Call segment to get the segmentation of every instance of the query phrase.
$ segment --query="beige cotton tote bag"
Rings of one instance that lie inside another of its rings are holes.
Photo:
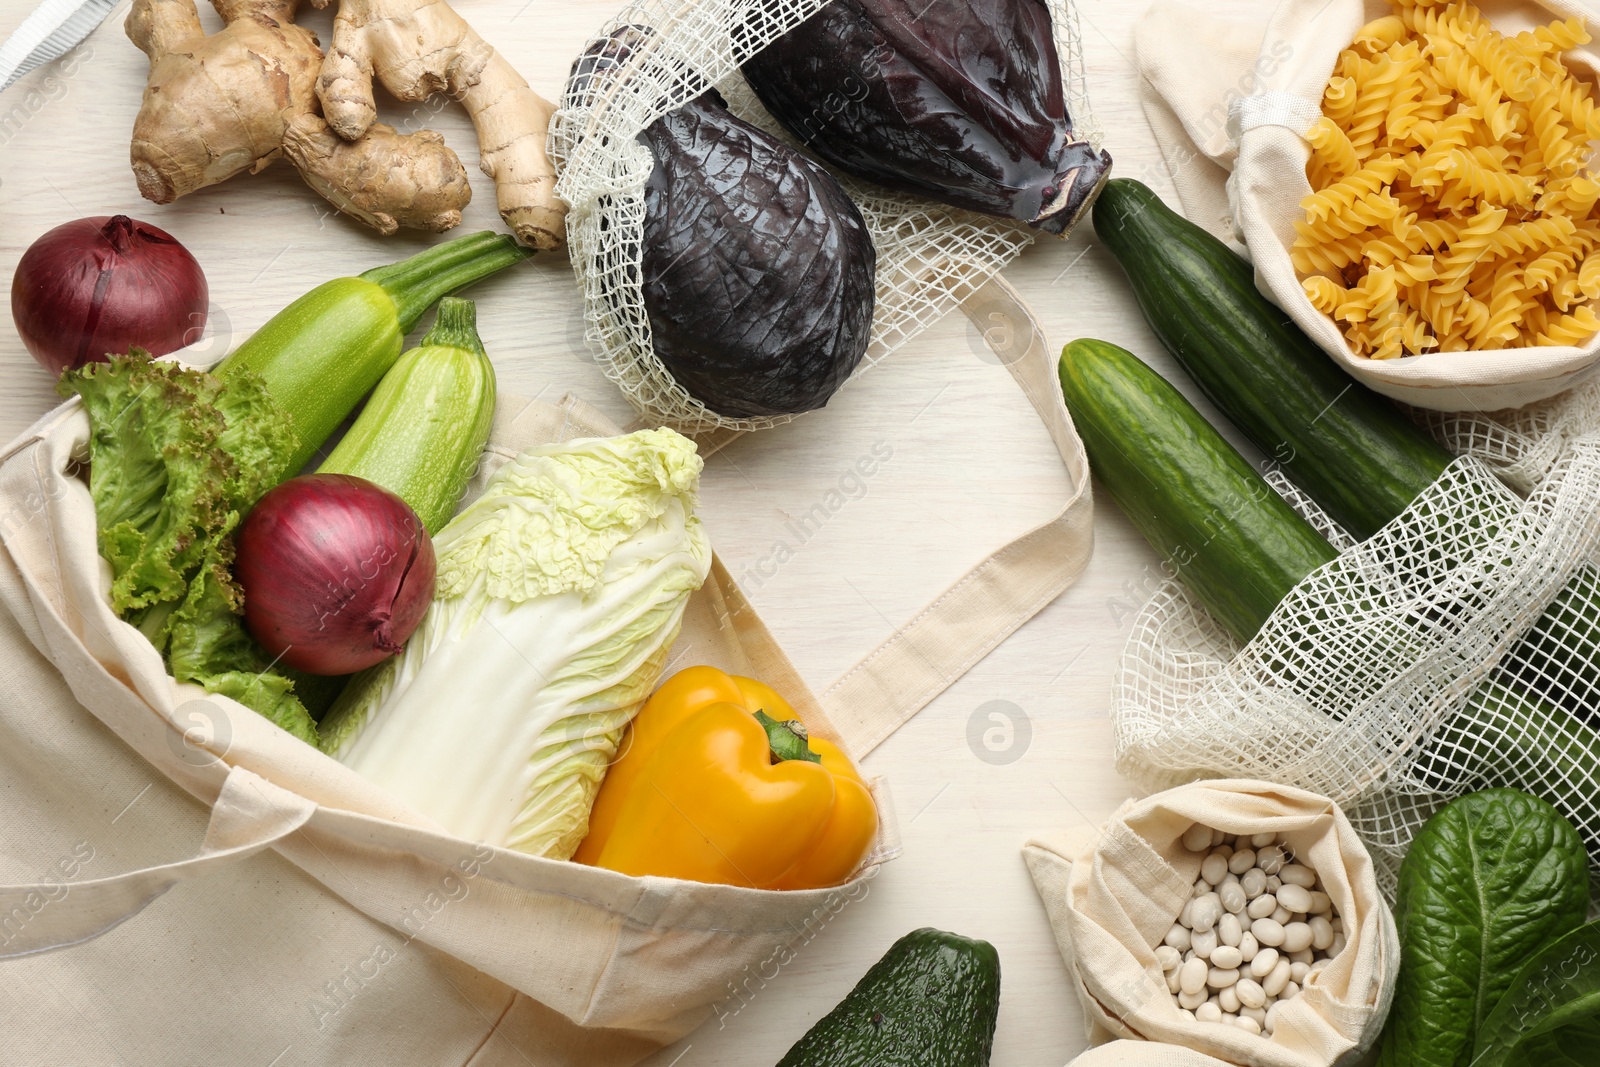
[[[879,788],[885,831],[862,873],[840,889],[777,893],[622,874],[475,844],[444,833],[341,765],[233,702],[172,681],[152,646],[110,612],[91,499],[76,470],[89,425],[75,400],[55,409],[0,454],[0,784],[6,830],[0,841],[0,1064],[213,1064],[603,1067],[631,1064],[693,1030],[751,973],[819,934],[831,916],[860,895],[896,846],[891,806]],[[1076,579],[1090,556],[1092,507],[1086,458],[1062,402],[1042,330],[1006,283],[994,278],[964,303],[1047,425],[1075,487],[1057,516],[987,558],[820,695],[812,695],[720,563],[689,606],[675,657],[765,678],[859,759]],[[570,398],[556,405],[502,397],[486,469],[539,443],[617,432],[594,410]]]

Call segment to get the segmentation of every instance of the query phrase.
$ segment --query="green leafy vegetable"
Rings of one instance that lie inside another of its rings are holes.
[[[568,859],[586,833],[589,808],[625,727],[657,683],[690,593],[701,585],[709,569],[710,548],[693,508],[702,463],[692,442],[668,429],[531,449],[496,472],[483,494],[445,527],[434,540],[438,564],[435,602],[401,655],[355,678],[322,723],[323,749],[462,837]]]
[[[1473,1067],[1591,1067],[1600,1062],[1600,923],[1590,923],[1554,942],[1527,962],[1514,976],[1502,1000],[1480,1028]]]
[[[1525,960],[1583,923],[1588,903],[1587,857],[1582,840],[1571,824],[1546,802],[1512,789],[1492,789],[1465,796],[1439,811],[1418,834],[1401,870],[1396,916],[1402,947],[1400,976],[1379,1059],[1380,1067],[1465,1067],[1473,1062],[1474,1042]]]
[[[139,627],[166,658],[175,678],[235,699],[313,744],[316,728],[285,677],[271,672],[268,660],[246,633],[240,614],[243,596],[231,576],[232,534],[243,513],[286,472],[283,465],[298,443],[292,425],[253,374],[238,374],[225,385],[211,375],[170,362],[160,362],[139,350],[63,374],[58,390],[80,396],[91,421],[89,485],[96,510],[101,552],[112,568],[111,605],[120,617]]]

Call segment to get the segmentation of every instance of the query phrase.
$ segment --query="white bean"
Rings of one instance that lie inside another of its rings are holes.
[[[1275,948],[1261,948],[1250,963],[1250,973],[1255,979],[1260,979],[1271,973],[1278,963],[1281,955]]]
[[[1251,933],[1247,930],[1241,934],[1239,946],[1243,960],[1247,962],[1252,961],[1259,951],[1259,944]]]
[[[1192,947],[1197,956],[1210,959],[1219,944],[1218,933],[1214,930],[1198,931],[1192,935]]]
[[[1228,856],[1223,855],[1220,850],[1214,850],[1202,861],[1201,876],[1204,880],[1213,885],[1220,883],[1222,879],[1229,871]]]
[[[1189,1021],[1191,1022],[1195,1021],[1195,1016],[1194,1012],[1180,1008],[1180,1014],[1185,1017]]]
[[[1310,926],[1303,922],[1292,922],[1285,926],[1285,938],[1283,949],[1289,953],[1293,953],[1305,950],[1311,946],[1313,934]]]
[[[1217,932],[1221,944],[1231,947],[1237,948],[1242,938],[1243,927],[1238,915],[1226,912],[1219,921]]]
[[[1245,1007],[1239,1013],[1241,1018],[1247,1018],[1255,1021],[1260,1025],[1264,1025],[1265,1014],[1265,1010]]]
[[[1255,920],[1252,924],[1251,931],[1259,943],[1264,946],[1275,947],[1282,946],[1284,939],[1284,929],[1282,924],[1270,917],[1263,917]]]
[[[1212,1023],[1218,1023],[1222,1021],[1223,1010],[1213,1001],[1208,1001],[1194,1010],[1194,1017],[1197,1022]]]
[[[1280,995],[1279,1000],[1289,1000],[1299,996],[1302,987],[1292,980],[1285,988],[1284,992]]]
[[[1253,835],[1250,842],[1253,848],[1259,849],[1276,844],[1277,839],[1277,834],[1274,832],[1264,832]]]
[[[1283,886],[1276,895],[1279,905],[1292,913],[1307,913],[1312,911],[1313,898],[1308,890],[1296,884],[1290,883]]]
[[[1339,956],[1344,950],[1347,944],[1345,933],[1341,932],[1336,935],[1334,940],[1328,951],[1329,957],[1331,958]]]
[[[1291,981],[1298,983],[1303,983],[1310,970],[1310,965],[1298,962],[1291,963]]]
[[[1260,896],[1265,890],[1267,877],[1259,868],[1255,868],[1240,876],[1240,883],[1247,899],[1253,899]]]
[[[1262,1026],[1249,1016],[1241,1015],[1235,1020],[1234,1025],[1250,1034],[1258,1035],[1262,1033]]]
[[[1249,903],[1245,913],[1252,919],[1265,918],[1272,915],[1278,907],[1275,895],[1268,893],[1257,897]]]
[[[1201,897],[1191,897],[1190,900],[1186,901],[1181,909],[1177,920],[1178,924],[1187,929],[1192,928],[1192,916],[1194,904]]]
[[[1180,989],[1187,994],[1197,993],[1205,988],[1207,975],[1209,969],[1204,961],[1197,958],[1186,962],[1181,969],[1180,978]],[[1183,1005],[1192,1009],[1195,1005]]]
[[[1191,895],[1191,899],[1197,899],[1211,892],[1213,887],[1206,881],[1202,878],[1197,880],[1192,888]]]
[[[1164,972],[1173,970],[1181,966],[1183,961],[1182,954],[1169,945],[1161,944],[1155,948],[1156,959]]]
[[[1221,989],[1217,994],[1216,1001],[1224,1012],[1236,1014],[1242,1005],[1237,997],[1236,985]]]
[[[1209,894],[1194,901],[1190,913],[1188,925],[1196,932],[1205,932],[1213,929],[1218,921],[1222,912],[1220,900],[1215,894]]]
[[[1310,890],[1316,884],[1317,876],[1311,869],[1297,864],[1291,864],[1283,867],[1277,874],[1281,881],[1285,884],[1292,884]]]
[[[1247,892],[1240,883],[1224,883],[1219,890],[1219,898],[1225,911],[1236,916],[1244,911],[1248,903]]]
[[[1288,925],[1292,919],[1293,913],[1281,905],[1269,916],[1281,925]]]
[[[1312,899],[1310,908],[1308,909],[1310,914],[1326,915],[1330,913],[1332,908],[1331,899],[1327,893],[1317,890],[1310,894]]]
[[[1275,846],[1263,849],[1256,854],[1256,865],[1262,870],[1265,875],[1273,875],[1278,873],[1285,863],[1285,856],[1283,850]]]
[[[1265,1015],[1266,1017],[1263,1026],[1264,1033],[1272,1034],[1275,1030],[1276,1022],[1277,1003],[1268,1004]]]
[[[1222,844],[1226,836],[1222,830],[1213,828],[1211,838],[1211,845],[1214,847]]]
[[[1191,932],[1180,923],[1173,924],[1164,938],[1164,943],[1181,952],[1188,951],[1191,947]],[[1331,944],[1331,930],[1329,943]]]
[[[1314,953],[1309,949],[1305,949],[1289,953],[1290,962],[1302,962],[1310,964],[1314,961]]]
[[[1228,870],[1234,874],[1241,875],[1256,866],[1256,854],[1252,849],[1246,848],[1235,853],[1228,861]]]
[[[1275,997],[1281,994],[1291,979],[1292,964],[1286,959],[1280,959],[1277,965],[1272,971],[1262,982],[1262,987],[1267,996]]]
[[[1220,989],[1232,986],[1240,980],[1240,972],[1236,969],[1228,969],[1212,968],[1208,973],[1205,984],[1212,989]]]
[[[1181,989],[1180,978],[1182,968],[1178,968],[1166,973],[1166,983],[1170,993],[1175,995],[1179,993]]]
[[[1182,840],[1183,846],[1188,850],[1194,852],[1206,851],[1211,846],[1212,829],[1197,822],[1184,833]]]
[[[1182,992],[1178,994],[1179,1007],[1191,1010],[1195,1010],[1210,999],[1203,990],[1195,993]]]
[[[1237,971],[1242,961],[1242,957],[1237,947],[1221,945],[1210,954],[1209,960],[1213,968],[1227,970],[1232,969]]]
[[[1281,888],[1282,882],[1278,876],[1273,875],[1267,878],[1266,891],[1268,892],[1275,893]]]
[[[1263,1008],[1266,1002],[1266,994],[1262,986],[1254,980],[1249,978],[1244,978],[1237,981],[1236,991],[1242,1005],[1246,1008]]]

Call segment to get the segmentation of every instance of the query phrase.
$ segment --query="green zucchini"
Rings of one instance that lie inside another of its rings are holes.
[[[1149,188],[1132,179],[1112,179],[1093,208],[1096,233],[1125,270],[1147,321],[1166,347],[1218,409],[1341,526],[1360,540],[1370,536],[1402,512],[1455,458],[1388,400],[1354,381],[1256,287],[1252,266],[1212,235],[1168,207]]]
[[[1314,569],[1335,557],[1334,549],[1272,489],[1171,384],[1131,354],[1106,342],[1078,339],[1064,348],[1059,369],[1062,392],[1097,479],[1167,564],[1206,607],[1242,641],[1252,637],[1283,596]],[[1600,781],[1600,735],[1577,718],[1561,714],[1523,690],[1493,680],[1475,689],[1461,712],[1443,722],[1416,769],[1417,780],[1430,789],[1510,787],[1538,794],[1554,781],[1574,784],[1565,796],[1545,796],[1579,827],[1588,842],[1592,862],[1600,862],[1600,799],[1575,785]],[[1292,657],[1300,650],[1279,650]]]
[[[297,450],[284,461],[285,477],[298,473],[392,366],[401,353],[404,336],[414,328],[428,308],[441,297],[527,258],[532,253],[519,247],[509,235],[485,232],[453,239],[396,263],[318,285],[273,317],[212,371],[224,382],[245,371],[260,376],[273,400],[291,417],[299,439]]]
[[[353,425],[319,468],[319,472],[362,476],[395,493],[414,509],[431,535],[449,521],[479,463],[491,429],[496,397],[495,373],[475,328],[475,306],[472,301],[447,297],[442,300],[435,323],[419,347],[404,353],[382,379]]]
[[[1177,390],[1128,351],[1103,341],[1080,339],[1066,345],[1059,364],[1060,385],[1095,474],[1150,544],[1225,626],[1242,641],[1248,641],[1294,585],[1337,554],[1330,544],[1283,499]]]

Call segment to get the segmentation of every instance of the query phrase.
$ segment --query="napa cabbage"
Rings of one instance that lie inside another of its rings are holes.
[[[689,597],[709,573],[710,547],[694,508],[702,462],[690,440],[664,428],[547,446],[527,451],[495,472],[483,493],[434,537],[438,564],[435,600],[402,654],[356,677],[321,724],[322,746],[342,762],[458,836],[546,856],[569,858],[586,833],[589,807],[626,727],[659,680]]]

